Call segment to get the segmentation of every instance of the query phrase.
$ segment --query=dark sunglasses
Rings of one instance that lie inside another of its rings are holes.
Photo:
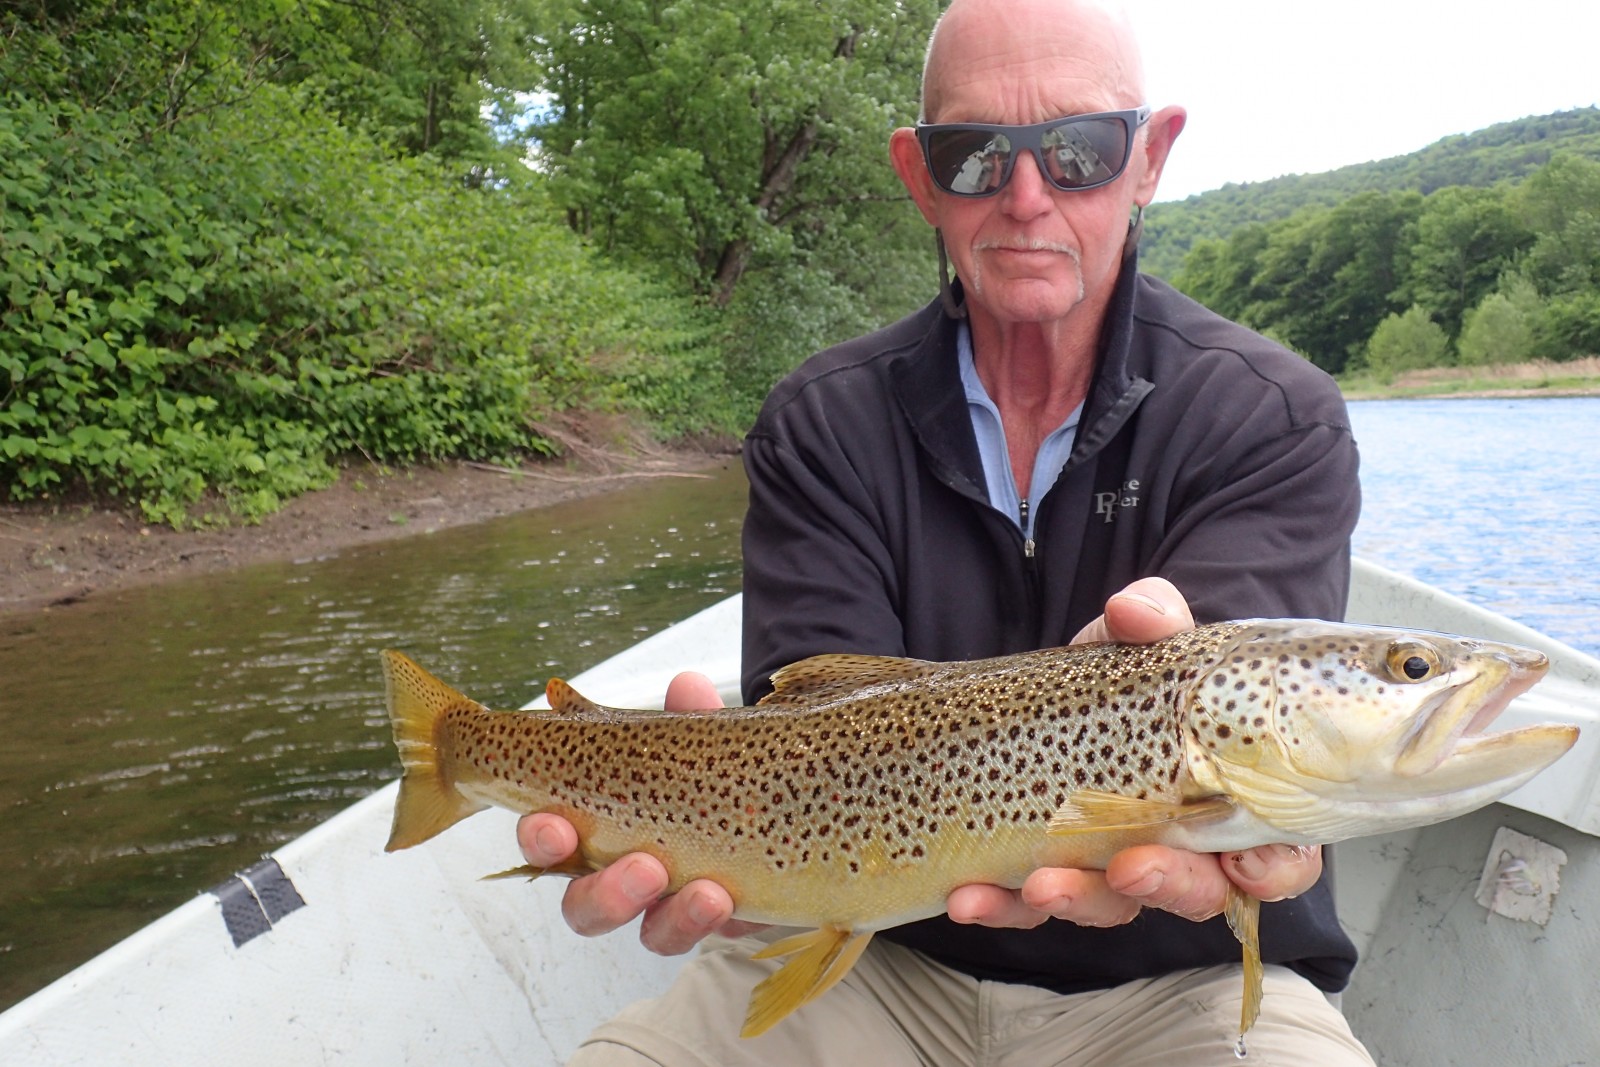
[[[915,129],[930,173],[937,187],[956,196],[985,197],[999,192],[1010,179],[1019,150],[1031,151],[1042,174],[1053,187],[1065,191],[1088,190],[1112,182],[1123,172],[1129,159],[1135,131],[1149,120],[1151,108],[1145,105],[1135,109],[1073,116],[1031,125],[1016,126],[978,123],[919,124]]]

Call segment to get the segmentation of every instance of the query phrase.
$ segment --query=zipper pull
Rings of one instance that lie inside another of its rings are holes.
[[[1033,558],[1035,554],[1035,543],[1031,536],[1029,525],[1029,501],[1025,498],[1019,501],[1019,525],[1024,537],[1024,552],[1025,558]]]

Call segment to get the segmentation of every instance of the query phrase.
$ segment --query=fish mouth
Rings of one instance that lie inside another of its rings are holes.
[[[1511,701],[1544,676],[1550,663],[1542,652],[1510,646],[1491,646],[1480,649],[1474,674],[1436,696],[1418,717],[1420,725],[1405,742],[1395,761],[1394,771],[1403,778],[1427,777],[1434,791],[1453,792],[1512,779],[1526,780],[1567,751],[1576,740],[1577,729],[1568,725],[1539,725],[1495,733],[1486,732]]]

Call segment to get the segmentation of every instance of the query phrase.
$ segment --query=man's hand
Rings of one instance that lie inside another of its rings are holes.
[[[733,900],[722,886],[707,880],[692,881],[672,896],[665,896],[669,876],[659,860],[643,852],[627,855],[598,872],[574,880],[565,891],[562,908],[564,918],[573,930],[588,937],[607,933],[644,914],[639,937],[646,948],[661,955],[685,954],[709,933],[720,930],[734,937],[758,928],[755,924],[732,922]],[[537,813],[524,816],[518,824],[518,841],[529,864],[543,868],[561,863],[578,849],[577,833],[568,821],[554,814]],[[669,686],[664,704],[665,710],[688,712],[718,708],[724,705],[713,683],[703,675],[688,672],[678,675]]]
[[[1047,868],[1033,872],[1019,891],[988,885],[967,885],[952,891],[946,904],[953,921],[999,927],[1031,928],[1054,916],[1085,926],[1113,926],[1128,922],[1146,905],[1198,921],[1221,914],[1230,882],[1250,895],[1268,901],[1294,896],[1310,888],[1322,874],[1321,849],[1273,845],[1217,856],[1152,845],[1127,849],[1114,857],[1105,872]],[[1078,633],[1073,643],[1113,640],[1125,643],[1150,643],[1194,627],[1194,621],[1182,594],[1163,578],[1137,580],[1107,602],[1105,613]]]

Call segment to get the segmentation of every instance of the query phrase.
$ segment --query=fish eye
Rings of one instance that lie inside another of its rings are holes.
[[[1416,682],[1426,680],[1438,674],[1442,668],[1438,654],[1431,647],[1411,642],[1401,642],[1390,647],[1386,659],[1387,671],[1394,680],[1403,682],[1408,681]]]

